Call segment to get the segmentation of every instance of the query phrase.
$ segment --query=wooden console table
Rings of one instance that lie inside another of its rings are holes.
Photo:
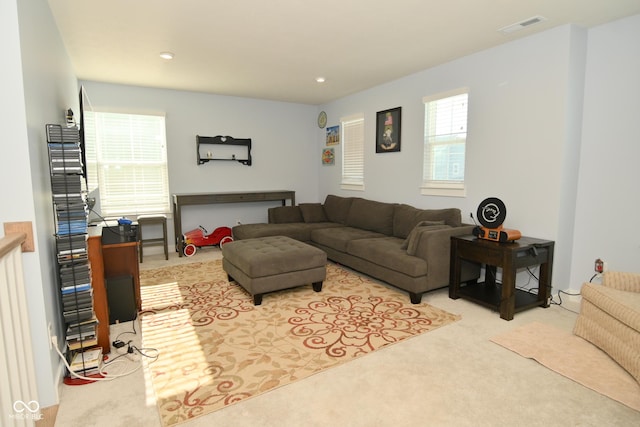
[[[295,207],[295,191],[287,190],[277,190],[273,191],[233,192],[209,193],[175,194],[173,196],[174,244],[180,257],[183,256],[182,226],[181,219],[181,210],[183,206],[194,205],[251,202],[274,201],[282,201],[282,207],[286,205],[287,200],[291,200],[291,205]]]
[[[548,308],[551,291],[551,282],[554,247],[554,242],[524,236],[515,242],[503,243],[486,240],[470,235],[468,236],[452,236],[451,243],[450,275],[449,296],[453,299],[464,298],[499,311],[501,319],[512,320],[515,312],[538,306]],[[537,295],[515,288],[516,269],[540,265]],[[461,287],[461,265],[463,260],[486,265],[484,284],[473,282]],[[501,285],[496,282],[496,275],[497,267],[502,268],[502,281]]]

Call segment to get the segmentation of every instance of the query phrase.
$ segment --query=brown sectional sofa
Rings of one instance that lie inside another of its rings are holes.
[[[317,203],[269,208],[267,224],[244,224],[233,227],[234,240],[280,235],[284,235],[315,246],[325,251],[329,259],[376,278],[409,292],[412,303],[419,303],[424,292],[448,286],[449,280],[450,236],[471,234],[474,226],[462,223],[460,210],[455,208],[434,210],[417,208],[404,204],[379,202],[362,198],[328,195],[323,204]],[[479,266],[469,264],[463,267],[462,281],[477,279],[480,274]]]

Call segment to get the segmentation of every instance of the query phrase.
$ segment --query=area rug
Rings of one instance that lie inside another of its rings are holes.
[[[600,349],[582,338],[543,323],[534,322],[495,337],[490,340],[524,357],[533,359],[548,368],[578,383],[634,409],[640,411],[640,386],[631,375]]]
[[[162,422],[167,426],[209,413],[354,359],[395,343],[432,330],[460,319],[460,317],[424,303],[412,305],[406,293],[385,286],[333,264],[327,265],[327,276],[321,293],[314,292],[311,284],[292,289],[266,294],[261,306],[254,306],[250,295],[235,283],[229,283],[219,260],[144,271],[140,272],[142,304],[141,323],[143,347],[158,349],[160,357],[148,366]]]

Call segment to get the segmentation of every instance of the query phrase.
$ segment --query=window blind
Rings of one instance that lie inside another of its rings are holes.
[[[342,170],[342,178],[341,187],[344,189],[353,189],[360,190],[364,189],[364,116],[361,114],[341,118],[343,153]]]
[[[106,217],[111,216],[136,215],[159,213],[170,213],[165,126],[165,116],[124,114],[93,111],[85,116],[85,135],[89,190],[97,186],[100,192],[101,215]]]
[[[443,94],[423,99],[425,107],[423,178],[423,188],[441,188],[464,189],[465,152],[466,148],[468,100],[468,92],[464,89],[453,93]]]

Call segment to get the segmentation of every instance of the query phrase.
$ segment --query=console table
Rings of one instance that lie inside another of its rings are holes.
[[[276,190],[272,191],[232,192],[210,193],[174,194],[173,198],[174,241],[179,257],[183,256],[182,226],[181,219],[181,210],[183,206],[192,205],[250,202],[273,201],[282,201],[282,207],[286,205],[287,200],[291,200],[291,205],[295,206],[295,191],[287,190]]]
[[[515,312],[535,307],[549,307],[554,246],[554,242],[530,237],[523,237],[513,242],[500,243],[471,236],[452,236],[451,241],[450,277],[449,294],[450,298],[457,299],[461,297],[499,311],[501,319],[512,320]],[[517,269],[540,265],[537,295],[515,288],[515,282]],[[461,274],[461,266],[463,261],[469,261],[485,265],[485,283],[471,281],[462,286],[460,282]],[[496,275],[497,267],[502,268],[502,284],[496,283]]]

